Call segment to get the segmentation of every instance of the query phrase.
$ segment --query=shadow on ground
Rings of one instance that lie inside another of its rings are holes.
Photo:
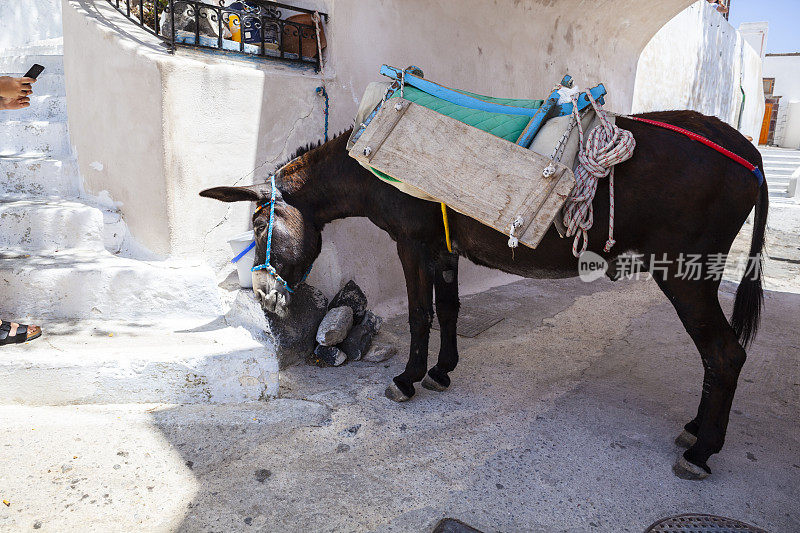
[[[800,294],[768,292],[762,329],[742,373],[724,450],[709,461],[714,475],[702,482],[680,480],[670,469],[679,452],[672,440],[696,410],[703,374],[698,354],[669,304],[652,282],[523,281],[463,299],[465,308],[504,313],[505,319],[474,339],[460,338],[461,361],[450,391],[437,393],[418,388],[417,397],[403,405],[384,399],[383,388],[405,363],[404,355],[382,364],[352,363],[339,368],[292,367],[281,375],[283,397],[295,400],[304,414],[293,423],[235,424],[186,424],[168,411],[153,413],[153,421],[190,469],[199,486],[178,528],[182,531],[374,531],[429,532],[443,517],[454,517],[482,531],[642,531],[660,517],[688,512],[719,514],[742,520],[775,532],[800,530],[800,435],[800,333],[796,330]],[[405,319],[401,316],[385,325],[407,342]],[[725,282],[719,297],[730,310],[734,286]],[[330,415],[307,417],[317,407]],[[434,339],[431,346],[432,364],[439,344]]]

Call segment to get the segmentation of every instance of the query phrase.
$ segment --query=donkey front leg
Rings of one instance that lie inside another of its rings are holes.
[[[443,252],[436,262],[434,284],[436,313],[440,328],[441,344],[437,364],[430,369],[422,382],[422,386],[430,390],[443,391],[449,387],[451,382],[448,373],[454,370],[458,362],[457,339],[457,323],[460,304],[458,293],[458,254]]]
[[[411,339],[409,360],[403,373],[393,378],[393,383],[388,386],[385,393],[386,397],[394,401],[401,402],[409,400],[415,394],[414,383],[422,380],[426,373],[430,330],[433,317],[433,288],[434,266],[430,253],[423,244],[409,241],[398,241],[397,247],[404,273],[407,289]]]

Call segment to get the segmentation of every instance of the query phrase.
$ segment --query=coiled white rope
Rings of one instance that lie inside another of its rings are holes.
[[[563,207],[563,221],[568,237],[575,236],[573,243],[573,255],[577,257],[588,248],[588,230],[593,226],[593,209],[592,204],[600,178],[609,176],[610,213],[609,220],[609,236],[604,248],[607,253],[615,243],[613,236],[614,226],[614,166],[630,158],[633,154],[636,143],[631,132],[618,127],[609,120],[601,106],[595,101],[590,92],[585,91],[601,123],[591,131],[585,140],[579,113],[577,95],[572,95],[573,115],[579,130],[579,143],[578,162],[575,173],[576,185]]]

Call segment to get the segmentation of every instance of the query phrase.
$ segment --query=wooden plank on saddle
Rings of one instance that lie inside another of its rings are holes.
[[[514,221],[520,216],[523,224],[514,232],[521,243],[535,249],[575,185],[572,170],[561,164],[555,164],[555,171],[547,178],[542,173],[550,163],[549,158],[436,112],[403,99],[393,99],[383,106],[348,154],[360,162],[421,190],[442,202],[452,209],[508,235]]]

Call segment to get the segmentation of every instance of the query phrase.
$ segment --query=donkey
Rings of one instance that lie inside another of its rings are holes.
[[[620,117],[616,124],[632,132],[638,145],[632,158],[616,166],[616,244],[609,254],[602,250],[608,226],[598,222],[589,232],[589,250],[612,262],[626,251],[667,259],[669,267],[656,270],[643,262],[674,307],[700,354],[705,372],[699,409],[676,441],[687,448],[672,469],[680,478],[701,479],[709,475],[708,458],[722,449],[739,373],[746,359],[745,349],[756,335],[763,299],[761,259],[769,202],[766,181],[760,187],[755,176],[744,167],[684,135]],[[552,226],[536,249],[519,247],[512,253],[504,234],[456,212],[449,216],[453,252],[447,251],[440,205],[409,196],[380,180],[347,155],[348,131],[324,144],[302,149],[273,175],[276,183],[271,265],[289,286],[300,282],[321,250],[321,231],[328,222],[348,217],[367,217],[395,241],[406,281],[411,339],[409,360],[403,372],[391,380],[385,396],[399,402],[408,400],[415,394],[415,382],[435,391],[447,390],[458,361],[456,326],[459,311],[458,260],[461,255],[475,263],[530,278],[561,278],[578,276],[578,261],[572,254],[570,239],[562,239]],[[719,277],[703,275],[692,279],[679,275],[677,258],[681,254],[727,254],[754,205],[755,215],[747,274],[739,285],[730,324],[718,302]],[[636,115],[668,123],[698,133],[761,167],[760,153],[740,133],[718,119],[690,111],[671,111]],[[273,194],[269,183],[243,187],[216,187],[202,191],[199,195],[227,202],[245,201],[268,204]],[[267,312],[284,310],[290,295],[274,276],[262,270],[254,272],[254,289]],[[270,209],[260,209],[252,216],[256,237],[256,265],[264,264]],[[440,327],[441,345],[436,364],[427,370],[429,337],[435,307]],[[595,220],[604,221],[609,215],[609,192],[601,185],[593,202]]]

